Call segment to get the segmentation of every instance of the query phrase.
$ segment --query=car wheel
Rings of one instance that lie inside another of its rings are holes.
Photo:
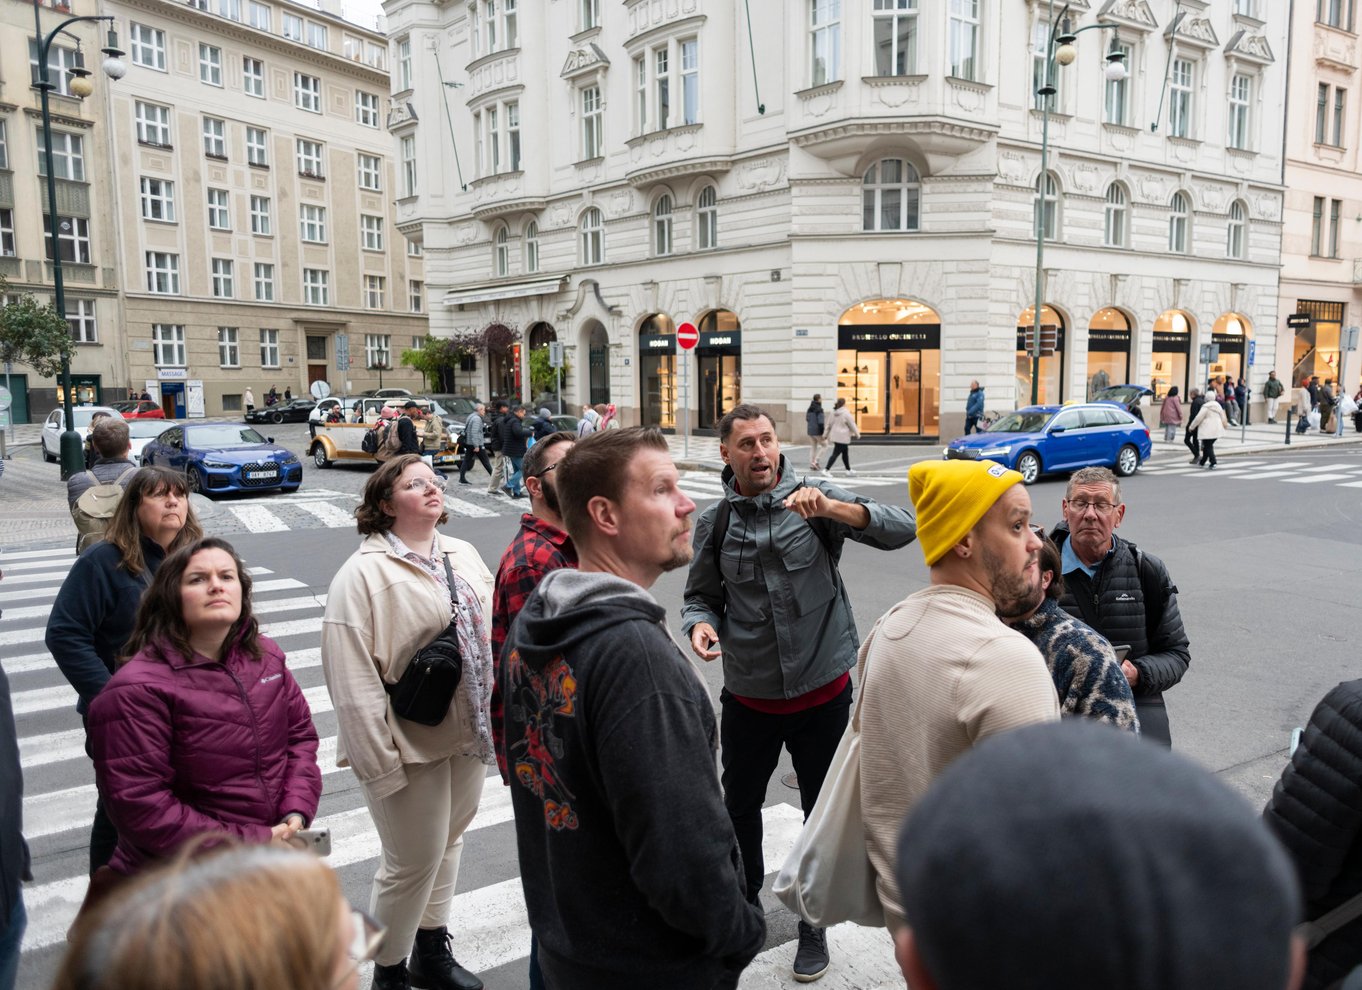
[[[1041,471],[1041,464],[1038,455],[1030,450],[1020,455],[1016,463],[1016,470],[1022,475],[1024,484],[1029,486],[1039,478]]]
[[[284,420],[284,416],[282,412],[274,412],[271,416],[271,421],[275,424],[282,424]]]
[[[56,462],[58,458],[49,453],[44,442],[42,445],[42,453],[45,462],[51,463]]]
[[[1119,450],[1115,465],[1115,473],[1123,478],[1134,474],[1138,469],[1140,462],[1138,450],[1132,445],[1127,444]]]
[[[186,472],[188,487],[190,492],[196,494],[206,494],[207,485],[200,471],[191,467]]]
[[[333,462],[327,456],[325,445],[321,443],[315,443],[312,450],[312,455],[315,466],[319,468],[330,468]]]

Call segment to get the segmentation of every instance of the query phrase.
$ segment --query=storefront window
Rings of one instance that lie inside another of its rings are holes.
[[[940,325],[938,313],[920,303],[901,299],[869,301],[851,308],[840,318],[837,363],[838,397],[846,400],[863,435],[939,436],[940,430]]]
[[[1040,404],[1057,404],[1062,402],[1061,386],[1064,368],[1065,327],[1063,317],[1048,305],[1043,305],[1041,312],[1041,354],[1039,364],[1039,387],[1036,401]],[[1017,323],[1016,367],[1017,407],[1032,404],[1032,374],[1033,356],[1028,346],[1030,328],[1033,323],[1034,307],[1029,307],[1020,314]]]
[[[672,431],[676,429],[677,376],[675,330],[671,318],[665,314],[654,314],[643,321],[639,330],[639,361],[642,425]]]
[[[1246,374],[1246,349],[1250,331],[1247,319],[1236,313],[1226,313],[1219,318],[1213,326],[1212,343],[1219,347],[1219,358],[1212,362],[1207,372],[1208,379],[1224,376],[1233,381]]]
[[[1122,311],[1108,307],[1095,313],[1089,323],[1088,360],[1088,381],[1087,396],[1090,400],[1099,391],[1109,386],[1130,383],[1130,340],[1131,334],[1129,320]]]
[[[736,314],[726,310],[717,310],[707,314],[698,321],[699,343],[696,349],[699,373],[698,380],[698,429],[707,432],[714,431],[723,415],[741,402],[741,326]]]
[[[1181,395],[1187,396],[1189,384],[1188,378],[1189,356],[1192,345],[1192,324],[1188,315],[1178,310],[1169,310],[1161,314],[1154,323],[1151,362],[1151,387],[1155,393],[1155,401],[1161,400],[1172,386],[1177,386]]]
[[[1297,385],[1315,374],[1321,379],[1338,378],[1340,333],[1344,316],[1344,303],[1298,299],[1295,313],[1310,316],[1309,322],[1296,328],[1294,344],[1292,383]]]

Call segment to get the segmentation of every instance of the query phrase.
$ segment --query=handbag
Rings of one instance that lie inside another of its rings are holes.
[[[438,726],[447,716],[462,675],[462,658],[457,638],[456,621],[451,619],[449,625],[432,641],[418,650],[411,658],[405,671],[395,684],[385,684],[394,713],[403,719],[427,726]],[[442,555],[452,602],[455,584],[447,555]]]
[[[876,874],[869,859],[861,809],[859,708],[862,698],[858,697],[853,713],[832,760],[815,805],[771,888],[779,900],[811,926],[826,927],[849,921],[867,927],[885,927],[886,921],[876,889]],[[865,684],[863,662],[860,683]]]

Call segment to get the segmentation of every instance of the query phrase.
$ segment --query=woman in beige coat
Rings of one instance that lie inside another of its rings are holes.
[[[1201,448],[1200,465],[1215,469],[1217,462],[1214,447],[1216,441],[1228,431],[1228,422],[1225,411],[1220,404],[1212,398],[1207,400],[1189,426],[1189,430],[1197,433]]]
[[[859,430],[844,398],[838,398],[825,426],[824,438],[833,444],[833,450],[823,470],[823,474],[830,474],[831,468],[840,455],[848,475],[854,475],[855,471],[849,465],[849,445],[853,439],[859,439],[860,435]]]
[[[489,708],[492,679],[489,634],[493,578],[472,545],[436,532],[445,520],[444,483],[418,455],[392,457],[369,479],[356,517],[363,544],[342,567],[330,586],[322,633],[322,664],[338,720],[338,764],[354,769],[383,847],[372,891],[370,912],[389,932],[375,959],[374,990],[418,986],[443,990],[480,990],[483,982],[455,962],[447,926],[462,849],[462,835],[476,813],[488,767],[493,764]],[[462,675],[447,716],[435,727],[404,720],[394,711],[386,688],[399,681],[413,655],[447,628],[453,619],[462,661]]]

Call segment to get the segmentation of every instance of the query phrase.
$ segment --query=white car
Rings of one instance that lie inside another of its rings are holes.
[[[151,441],[167,430],[179,424],[174,421],[149,419],[128,421],[131,448],[129,458],[133,464],[140,467],[142,463],[141,456],[143,448]]]
[[[40,439],[43,456],[46,461],[54,462],[60,459],[60,438],[66,427],[63,409],[59,408],[52,411],[43,423]],[[73,427],[80,437],[83,444],[89,433],[92,420],[97,413],[121,418],[120,414],[110,406],[80,406],[73,409]]]

